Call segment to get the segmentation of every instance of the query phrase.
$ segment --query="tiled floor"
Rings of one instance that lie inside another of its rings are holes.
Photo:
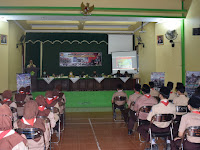
[[[144,150],[146,144],[139,142],[138,135],[139,134],[135,133],[129,137],[127,133],[127,128],[124,122],[114,122],[112,119],[112,114],[111,112],[103,113],[105,112],[91,113],[71,113],[67,112],[66,115],[65,129],[62,133],[61,136],[61,140],[58,145],[53,143],[52,148],[54,150],[108,150]]]

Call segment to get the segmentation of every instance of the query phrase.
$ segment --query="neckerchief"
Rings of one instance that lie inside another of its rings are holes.
[[[4,98],[3,102],[11,101],[9,100],[11,99],[6,99]]]
[[[38,106],[38,108],[40,111],[44,111],[45,107],[46,106]]]
[[[151,96],[150,94],[145,94],[144,96],[148,98],[152,97]]]
[[[54,98],[46,98],[46,102],[49,104],[51,104],[53,102]]]
[[[200,111],[192,111],[192,113],[199,114],[200,114]]]
[[[53,100],[59,99],[58,98],[58,96],[54,96]]]
[[[12,129],[4,131],[1,133],[0,134],[0,140],[4,138],[11,130]]]
[[[20,94],[24,94],[24,91],[19,91]]]
[[[25,119],[23,116],[21,120],[24,124],[33,126],[36,120],[36,118],[29,119]]]
[[[169,101],[161,101],[161,103],[163,103],[166,107],[169,103]]]

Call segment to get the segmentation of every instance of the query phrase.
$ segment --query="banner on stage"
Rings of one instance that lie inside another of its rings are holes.
[[[59,53],[60,61],[60,67],[78,67],[95,66],[102,66],[102,53],[100,52],[61,52]]]
[[[30,86],[30,90],[31,88],[31,74],[30,73],[27,73],[23,74],[16,74],[17,86],[17,92],[19,92],[19,89],[22,87],[27,88],[25,87]]]
[[[151,81],[154,82],[155,88],[158,90],[160,90],[161,87],[164,86],[165,76],[165,72],[152,72],[151,75]]]
[[[200,72],[196,72],[188,71],[186,73],[186,91],[188,95],[188,97],[191,97],[194,93],[196,88],[199,86],[200,82]]]

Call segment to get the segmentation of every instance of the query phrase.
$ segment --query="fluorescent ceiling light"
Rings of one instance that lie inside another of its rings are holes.
[[[96,29],[101,28],[125,28],[126,29],[130,26],[128,25],[85,25],[84,28],[98,28]]]

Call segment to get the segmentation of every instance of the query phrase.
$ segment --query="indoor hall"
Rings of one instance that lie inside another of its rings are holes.
[[[12,108],[13,122],[19,121],[23,114],[19,112],[18,107],[22,107],[19,103],[26,105],[28,95],[30,100],[36,101],[38,106],[38,111],[45,109],[54,114],[54,119],[57,123],[52,124],[55,128],[48,127],[51,131],[47,141],[57,141],[60,135],[60,140],[56,144],[52,143],[52,149],[60,149],[81,150],[87,149],[110,150],[115,149],[126,150],[133,149],[137,150],[149,148],[150,143],[140,142],[138,132],[133,129],[131,134],[124,118],[115,118],[113,111],[113,94],[117,91],[123,90],[127,96],[126,100],[128,100],[132,94],[137,93],[133,90],[138,84],[150,86],[150,81],[154,81],[155,89],[159,91],[162,86],[167,86],[169,81],[175,83],[170,92],[177,94],[176,84],[180,83],[184,86],[186,98],[191,98],[199,84],[200,68],[199,58],[200,12],[199,8],[200,4],[200,0],[144,0],[90,1],[64,1],[42,0],[38,3],[37,1],[13,0],[0,0],[0,63],[1,74],[0,77],[0,94],[1,104],[5,104],[8,101],[16,102],[16,110]],[[160,139],[156,142],[161,150],[166,144],[164,139]],[[46,108],[40,105],[40,100],[45,102]],[[160,80],[153,79],[159,75]],[[24,88],[28,88],[28,92],[24,91]],[[121,90],[117,90],[121,84]],[[159,94],[155,98],[160,99]],[[116,114],[120,115],[118,109]],[[20,100],[16,100],[19,95]],[[13,92],[10,98],[10,92]],[[142,93],[142,89],[138,92]],[[26,94],[21,96],[18,94]]]

